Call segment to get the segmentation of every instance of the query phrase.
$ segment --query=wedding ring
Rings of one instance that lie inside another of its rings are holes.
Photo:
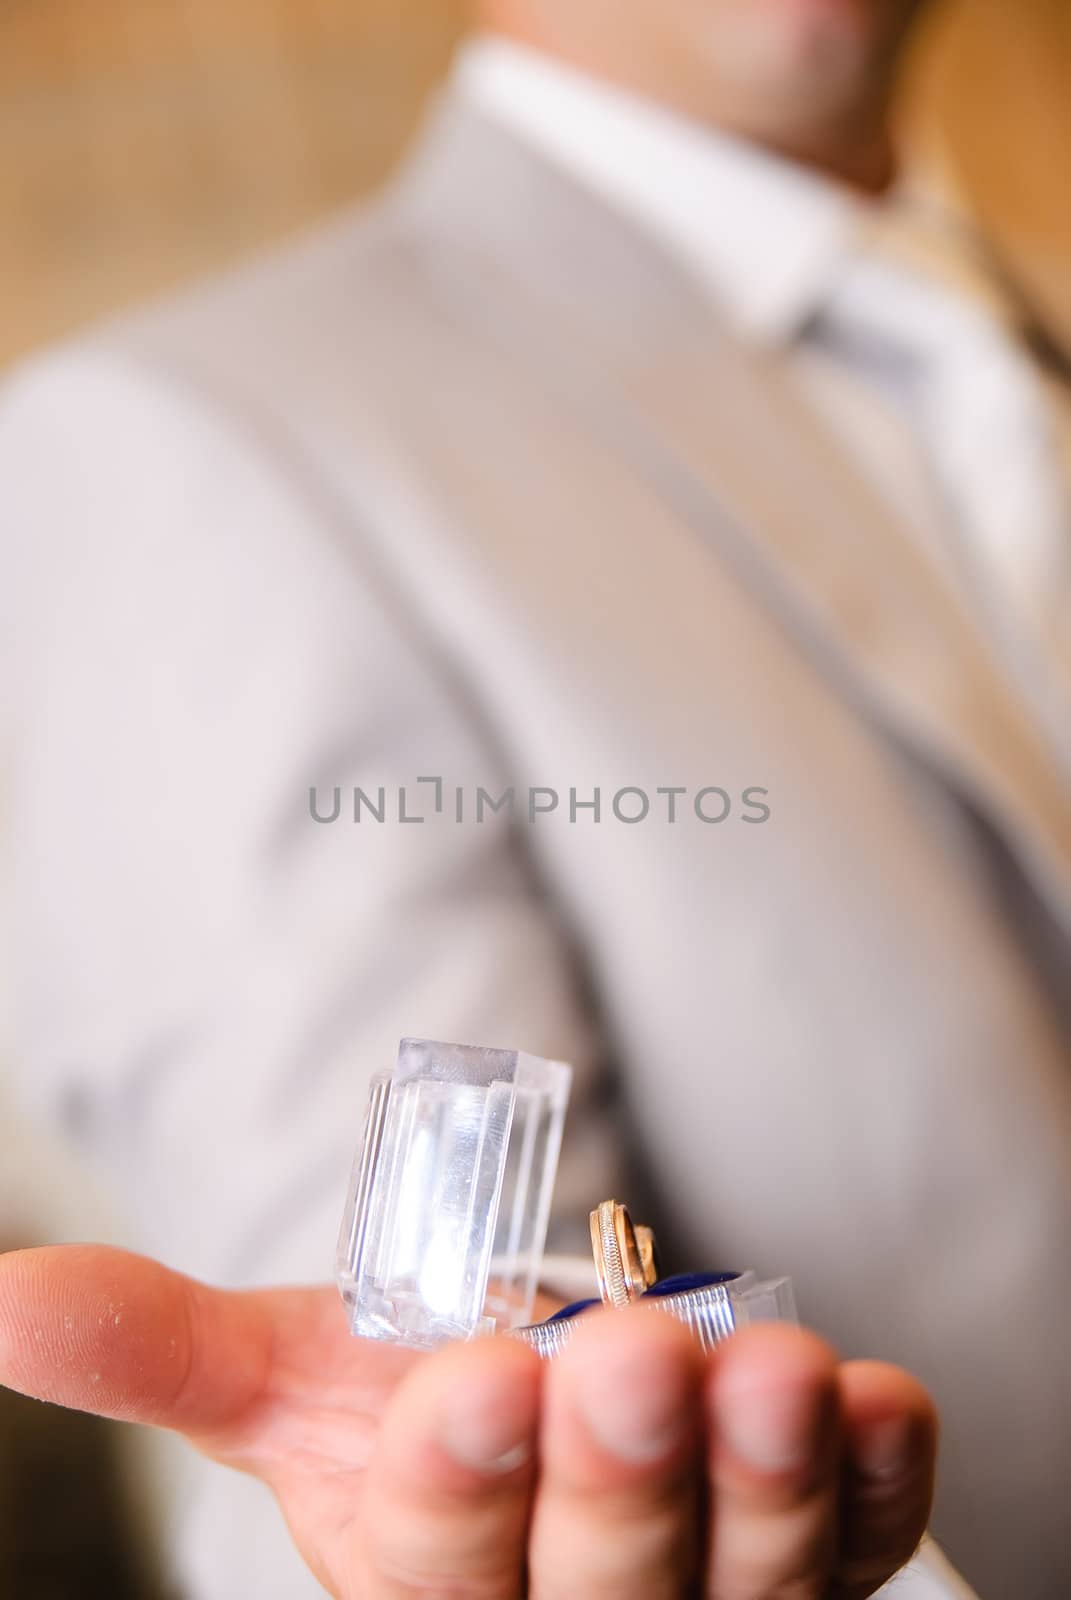
[[[654,1238],[651,1228],[634,1226],[626,1207],[612,1199],[600,1204],[589,1216],[593,1253],[600,1294],[604,1303],[618,1307],[626,1306],[653,1285],[657,1278]]]

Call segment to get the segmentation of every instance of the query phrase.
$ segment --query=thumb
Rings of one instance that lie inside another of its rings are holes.
[[[23,1250],[0,1255],[0,1384],[39,1399],[117,1419],[155,1424],[189,1433],[216,1431],[236,1420],[264,1389],[271,1353],[271,1321],[261,1297],[211,1289],[143,1257],[99,1246],[80,1245]]]

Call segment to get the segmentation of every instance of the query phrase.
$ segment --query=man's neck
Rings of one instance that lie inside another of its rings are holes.
[[[860,129],[850,137],[839,136],[832,139],[817,139],[810,143],[804,140],[778,141],[775,137],[754,139],[756,143],[774,154],[808,168],[859,191],[869,197],[880,197],[894,185],[898,172],[898,163],[887,117],[878,124]]]

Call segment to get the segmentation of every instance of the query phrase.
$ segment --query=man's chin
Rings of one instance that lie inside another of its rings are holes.
[[[886,51],[878,8],[869,0],[760,0],[741,0],[734,13],[721,8],[708,30],[707,49],[712,68],[731,101],[733,85],[747,90],[740,97],[790,119],[794,113],[820,119],[833,118],[868,92]]]

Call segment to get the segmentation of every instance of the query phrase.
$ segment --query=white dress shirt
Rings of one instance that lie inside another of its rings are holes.
[[[789,364],[810,398],[910,526],[933,529],[939,515],[913,440],[883,396],[819,344],[800,340],[800,333],[824,303],[858,236],[870,223],[868,204],[842,185],[504,40],[484,38],[467,45],[457,68],[464,88],[480,105],[641,226],[657,235],[708,291],[739,338]]]
[[[1071,617],[1071,420],[1065,397],[1047,392],[1008,332],[1014,316],[1000,285],[970,253],[970,226],[946,174],[910,175],[882,200],[872,200],[819,174],[502,39],[482,36],[465,47],[457,69],[463,88],[478,104],[659,240],[709,293],[737,337],[785,367],[808,401],[931,559],[1003,644],[1005,669],[1015,675],[1051,734],[1066,723],[1069,655],[1052,647]],[[935,452],[931,377],[938,410],[950,392],[940,349],[918,337],[920,303],[938,334],[952,294],[974,316],[979,333],[973,383],[969,360],[957,372],[959,398],[999,384],[1017,362],[1020,391],[1037,390],[1017,416],[1013,394],[984,442],[983,429],[960,428],[958,472],[970,493],[957,494],[941,473],[949,452]],[[996,553],[983,517],[973,524],[970,508],[1009,500],[1008,450],[1037,423],[1048,404],[1053,434],[1052,471],[1042,483],[1041,448],[1026,450],[1006,521],[1024,533]],[[825,317],[876,259],[880,274],[874,348],[865,337],[829,338]],[[900,329],[907,353],[918,358],[908,378],[879,335]],[[1021,593],[1033,594],[1049,615],[1014,605]],[[1000,340],[1006,371],[994,373]]]

